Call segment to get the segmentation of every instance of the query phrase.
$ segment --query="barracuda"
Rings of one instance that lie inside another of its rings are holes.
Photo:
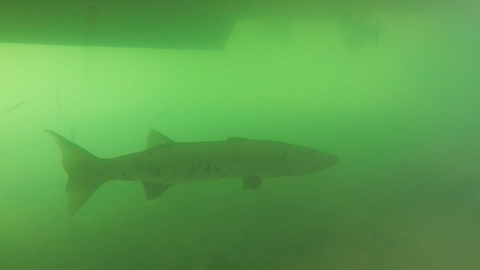
[[[150,130],[147,140],[147,150],[118,157],[105,159],[97,157],[81,147],[52,131],[46,130],[54,139],[61,151],[63,158],[63,167],[68,176],[66,187],[68,198],[67,219],[73,217],[86,202],[89,198],[103,183],[114,180],[138,181],[142,183],[147,199],[151,200],[158,197],[173,185],[201,180],[224,178],[243,178],[243,189],[257,190],[263,178],[287,176],[296,176],[308,174],[328,168],[338,163],[339,159],[336,155],[305,147],[280,142],[232,137],[222,141],[198,142],[174,142],[156,130]]]

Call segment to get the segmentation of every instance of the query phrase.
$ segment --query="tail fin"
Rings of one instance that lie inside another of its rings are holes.
[[[65,171],[68,175],[66,189],[68,196],[68,206],[66,219],[71,218],[86,202],[95,191],[99,187],[105,182],[98,173],[101,166],[101,159],[90,153],[86,150],[54,132],[49,130],[44,130],[53,137],[60,149],[63,157],[63,166]]]

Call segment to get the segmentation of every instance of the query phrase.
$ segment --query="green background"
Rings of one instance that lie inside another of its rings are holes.
[[[208,51],[0,44],[0,111],[5,111],[21,102],[26,103],[0,115],[0,269],[356,269],[478,269],[480,265],[480,176],[480,62],[479,5],[474,3],[468,8],[425,9],[413,11],[372,9],[368,12],[348,8],[343,17],[246,19],[237,21],[224,50]],[[221,140],[233,136],[281,141],[311,147],[338,155],[341,162],[331,169],[304,177],[265,179],[257,192],[243,191],[240,179],[202,181],[172,187],[157,200],[147,204],[139,182],[109,182],[102,186],[71,221],[63,221],[66,205],[65,180],[59,149],[43,129],[51,129],[71,139],[100,157],[111,157],[144,150],[149,127],[155,128],[175,141]]]

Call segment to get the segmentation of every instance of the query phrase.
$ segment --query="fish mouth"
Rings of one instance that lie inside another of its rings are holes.
[[[335,165],[340,162],[340,158],[339,160],[338,156],[332,154],[333,158],[332,156],[332,166]]]
[[[339,159],[337,156],[333,155],[332,158],[330,158],[328,162],[326,162],[324,167],[323,168],[323,169],[327,169],[332,167],[339,163],[340,160]]]

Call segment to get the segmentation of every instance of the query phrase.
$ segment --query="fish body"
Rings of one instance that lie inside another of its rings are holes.
[[[80,209],[99,186],[106,182],[115,180],[138,181],[143,184],[146,196],[149,200],[157,198],[171,186],[194,181],[224,178],[243,178],[243,189],[258,189],[263,178],[304,175],[328,168],[336,164],[339,160],[336,155],[309,148],[276,141],[256,140],[234,137],[221,141],[199,142],[174,142],[156,130],[150,130],[147,142],[147,150],[122,156],[107,159],[99,158],[72,142],[52,131],[46,131],[53,136],[61,150],[63,158],[63,166],[68,175],[67,186],[68,201],[67,218],[72,216]]]

